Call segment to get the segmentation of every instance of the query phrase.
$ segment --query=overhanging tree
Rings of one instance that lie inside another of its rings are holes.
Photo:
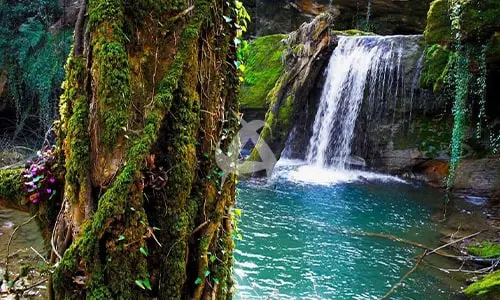
[[[56,124],[57,143],[55,148],[42,154],[28,171],[13,169],[0,171],[0,205],[38,213],[38,222],[51,249],[51,262],[56,265],[51,283],[54,298],[131,299],[158,297],[162,299],[223,299],[231,296],[232,229],[234,218],[231,211],[235,195],[235,179],[232,175],[221,185],[222,172],[216,166],[214,153],[219,144],[223,150],[232,139],[238,125],[236,92],[239,84],[237,70],[234,63],[238,16],[243,8],[240,2],[231,0],[141,0],[85,0],[76,25],[73,49],[66,66],[66,79],[60,105],[60,121]]]

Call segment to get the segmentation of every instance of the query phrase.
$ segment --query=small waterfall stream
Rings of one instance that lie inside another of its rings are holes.
[[[413,93],[413,88],[405,88],[405,74],[410,70],[414,70],[416,66],[406,66],[403,56],[411,52],[422,51],[419,47],[405,47],[404,43],[410,39],[412,43],[420,41],[421,36],[366,36],[362,37],[340,37],[339,42],[330,59],[326,72],[326,79],[320,99],[306,156],[307,162],[311,165],[324,168],[345,169],[352,165],[359,164],[359,159],[350,156],[355,128],[362,107],[367,104],[367,118],[372,121],[381,118],[390,118],[394,120],[396,113],[396,109],[392,109],[392,115],[385,115],[388,107],[396,108],[400,98],[408,96],[407,93]],[[421,76],[418,70],[413,77]],[[409,83],[415,82],[414,78]]]

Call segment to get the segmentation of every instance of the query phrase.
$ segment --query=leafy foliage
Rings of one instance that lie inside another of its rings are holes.
[[[69,52],[72,41],[72,34],[70,30],[50,31],[49,27],[57,18],[61,12],[58,6],[57,0],[44,0],[30,1],[25,0],[21,1],[2,1],[0,7],[0,70],[6,70],[8,75],[8,85],[9,97],[14,104],[16,111],[16,130],[15,135],[19,134],[27,120],[33,115],[38,116],[36,123],[41,132],[46,131],[51,125],[58,97],[58,89],[64,77],[63,65]]]

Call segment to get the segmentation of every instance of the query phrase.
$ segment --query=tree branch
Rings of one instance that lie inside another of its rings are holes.
[[[8,267],[9,263],[10,251],[10,247],[13,239],[16,233],[20,228],[29,223],[39,215],[37,214],[35,214],[29,219],[23,223],[17,226],[14,230],[10,236],[7,246],[7,251],[5,267],[5,279],[9,280],[8,279],[9,273]]]
[[[80,8],[75,26],[74,41],[74,56],[77,57],[81,56],[83,52],[83,43],[84,27],[84,23],[86,8],[86,0],[83,0]]]
[[[427,250],[425,250],[423,254],[419,256],[419,258],[417,262],[412,269],[405,274],[398,282],[381,298],[381,300],[385,300],[386,299],[403,283],[412,273],[416,271],[418,267],[422,262],[425,256],[426,256]]]

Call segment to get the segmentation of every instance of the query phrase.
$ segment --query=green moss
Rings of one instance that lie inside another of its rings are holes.
[[[435,44],[426,49],[425,57],[422,70],[420,82],[421,87],[427,89],[432,89],[436,92],[439,88],[443,78],[445,74],[446,67],[448,63],[450,55],[450,51],[446,50],[441,45]]]
[[[126,129],[130,113],[129,108],[131,104],[130,71],[128,64],[128,57],[125,45],[126,38],[123,28],[123,17],[124,11],[123,2],[115,0],[110,1],[96,0],[89,3],[89,29],[93,37],[92,42],[93,53],[95,61],[92,71],[95,75],[97,90],[97,98],[100,127],[102,128],[101,132],[100,141],[105,144],[111,149],[116,146],[116,142],[119,136],[124,134]]]
[[[372,32],[368,32],[356,29],[350,29],[346,30],[332,30],[333,34],[340,36],[367,36],[376,35],[376,34]]]
[[[22,169],[8,169],[4,170],[0,170],[0,203],[4,203],[8,207],[16,207],[21,205],[21,203],[26,195],[23,186],[21,175]]]
[[[90,141],[88,133],[89,121],[88,122],[89,108],[88,100],[83,86],[84,70],[84,62],[83,58],[71,55],[67,62],[66,69],[67,76],[63,86],[65,90],[61,98],[60,110],[61,118],[60,138],[67,139],[63,147],[65,151],[66,184],[65,189],[65,194],[73,203],[78,202],[80,193],[85,194],[85,189],[82,190],[80,184],[86,182],[86,178],[88,178],[90,162]]]
[[[278,120],[280,124],[279,128],[277,128],[278,130],[278,134],[282,135],[286,140],[286,135],[288,134],[288,130],[291,126],[293,121],[292,119],[293,107],[294,102],[292,96],[290,96],[290,95],[286,97],[285,102],[280,105],[278,112]]]
[[[241,97],[240,102],[242,108],[254,108],[267,109],[266,97],[269,92],[274,86],[282,70],[282,62],[281,58],[285,45],[281,42],[287,35],[276,34],[278,35],[272,35],[260,37],[250,43],[240,54],[241,55],[245,66],[244,77],[244,81],[241,88]]]
[[[498,19],[500,15],[500,2],[497,0],[460,0],[463,6],[463,10],[460,21],[461,29],[464,33],[466,37],[472,37],[470,36],[488,38],[492,34],[491,30],[500,27]]]
[[[497,298],[500,291],[500,271],[495,271],[482,279],[472,284],[465,289],[465,294],[470,297],[476,297],[486,299],[495,299],[495,294]]]
[[[489,258],[495,257],[499,257],[500,255],[500,244],[497,243],[483,242],[481,244],[477,245],[469,245],[467,248],[468,252],[472,255]]]
[[[451,40],[451,22],[449,12],[449,5],[448,0],[434,0],[431,4],[427,17],[427,23],[426,28],[424,32],[424,38],[425,42],[429,45],[435,44],[444,45],[448,45]]]
[[[304,49],[304,45],[303,44],[299,44],[293,47],[293,51],[294,55],[299,55],[302,51]]]

